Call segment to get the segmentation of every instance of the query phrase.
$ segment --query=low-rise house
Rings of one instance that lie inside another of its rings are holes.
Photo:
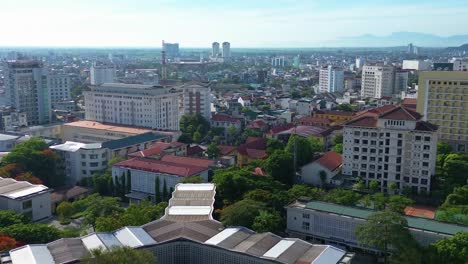
[[[211,168],[215,161],[210,160],[184,157],[180,157],[172,155],[165,155],[160,160],[144,158],[134,158],[114,164],[112,168],[112,173],[114,184],[123,184],[130,174],[130,192],[126,194],[131,202],[139,202],[143,200],[148,199],[155,201],[156,193],[156,189],[159,184],[159,194],[172,192],[177,184],[183,179],[197,176],[201,176],[206,183],[208,181]]]
[[[282,131],[273,135],[273,137],[284,141],[288,140],[291,135],[295,135],[307,138],[312,137],[318,139],[323,145],[325,149],[329,149],[328,148],[331,143],[333,132],[336,129],[331,127],[307,126],[297,126],[291,128],[287,130]]]
[[[17,181],[13,179],[0,177],[0,210],[12,210],[20,214],[23,214],[30,217],[32,221],[42,220],[51,216],[51,189],[43,185],[36,184],[32,184],[26,181]]]
[[[262,159],[266,159],[268,155],[267,155],[266,151],[267,147],[267,139],[261,138],[249,137],[245,143],[241,145],[237,149],[238,154],[237,157],[237,166],[243,166],[249,164],[253,160]]]
[[[342,159],[341,155],[332,151],[330,151],[323,154],[320,158],[301,167],[301,171],[298,181],[305,183],[315,185],[333,184],[332,178],[340,172],[342,164]]]
[[[8,152],[13,149],[16,144],[18,139],[21,137],[17,135],[4,134],[0,134],[0,152]]]
[[[321,118],[309,116],[304,116],[306,117],[302,117],[296,121],[298,125],[307,126],[316,126],[327,127],[331,125],[331,121],[330,120],[325,118]]]
[[[128,157],[133,157],[154,158],[158,159],[167,154],[172,154],[178,156],[187,156],[187,144],[179,142],[170,142],[172,143],[164,142],[156,142],[146,149],[138,151],[128,154]]]
[[[237,101],[238,103],[244,107],[248,107],[251,106],[251,99],[247,97],[243,96],[244,97],[239,97]]]
[[[224,136],[226,137],[228,134],[228,128],[232,126],[236,128],[238,132],[240,132],[242,128],[242,120],[239,118],[224,114],[214,114],[210,122],[211,122],[211,127],[220,128],[224,129]]]
[[[262,132],[266,132],[268,129],[268,124],[262,120],[260,119],[258,119],[251,122],[251,123],[246,126],[246,128],[258,131],[264,133]]]
[[[83,187],[81,186],[75,186],[71,187],[67,187],[59,189],[53,191],[51,195],[51,207],[53,212],[55,212],[56,207],[62,202],[66,201],[68,202],[72,202],[79,199],[83,198],[88,195],[92,193],[92,189]]]
[[[355,114],[354,112],[348,112],[332,110],[319,110],[315,112],[313,116],[319,118],[325,118],[331,120],[333,123],[330,125],[339,125],[344,123],[345,122],[354,118]]]

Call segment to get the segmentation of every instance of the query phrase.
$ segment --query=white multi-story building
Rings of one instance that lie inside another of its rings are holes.
[[[91,86],[89,91],[84,91],[85,107],[85,116],[86,120],[142,127],[171,130],[179,130],[179,98],[182,94],[174,89],[165,88],[161,86],[130,84],[109,83],[98,86]]]
[[[344,124],[343,141],[343,174],[362,178],[367,184],[372,181],[378,181],[381,191],[400,191],[405,187],[410,187],[414,192],[429,191],[431,184],[431,178],[435,173],[435,166],[437,142],[437,126],[421,120],[422,116],[416,112],[402,106],[394,107],[378,116],[368,112]]]
[[[0,178],[0,210],[12,210],[20,214],[30,216],[32,221],[36,221],[47,218],[51,216],[51,189],[43,185],[34,184],[24,181],[19,181],[9,178]]]
[[[55,75],[49,75],[48,78],[48,83],[51,96],[50,95],[52,107],[57,102],[65,100],[70,100],[71,98],[71,94],[72,84],[71,77],[68,75],[62,74],[59,74]]]
[[[214,57],[218,57],[220,54],[220,44],[217,42],[213,42],[212,45],[212,51],[211,56]]]
[[[428,60],[403,60],[402,69],[407,70],[415,70],[417,71],[430,70],[432,65],[432,62]]]
[[[449,61],[452,63],[453,63],[453,70],[456,71],[468,71],[468,59],[455,58]]]
[[[322,92],[339,92],[343,91],[344,85],[344,71],[333,67],[330,65],[325,69],[321,69],[319,75],[319,91]]]
[[[222,57],[226,59],[231,57],[230,43],[228,42],[223,42],[222,45]]]
[[[48,85],[47,74],[41,63],[34,61],[15,61],[6,63],[5,72],[5,91],[4,95],[6,104],[15,108],[17,111],[26,113],[28,125],[35,125],[49,123],[51,120],[51,110],[50,91]]]
[[[201,83],[191,82],[178,87],[183,91],[183,103],[184,115],[195,114],[201,114],[208,122],[211,118],[211,90],[209,86]]]
[[[275,57],[271,59],[271,65],[274,67],[284,67],[285,65],[285,57],[283,56],[278,56],[280,57]]]
[[[28,127],[27,116],[25,112],[20,112],[16,111],[16,109],[10,107],[6,107],[4,108],[0,108],[0,129],[3,131],[12,131],[17,130],[22,127]]]
[[[356,57],[355,64],[355,65],[357,69],[361,69],[366,63],[366,59],[364,58],[362,58],[358,57],[357,59]]]
[[[98,66],[96,65],[92,65],[90,69],[90,81],[91,85],[99,85],[105,83],[114,83],[116,78],[116,71],[115,66],[102,65]]]
[[[364,65],[362,72],[361,95],[362,98],[380,98],[384,96],[392,96],[394,88],[394,67],[390,65]]]

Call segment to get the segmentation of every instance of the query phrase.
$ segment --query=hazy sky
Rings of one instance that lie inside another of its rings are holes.
[[[233,47],[317,47],[336,44],[336,40],[342,37],[366,34],[387,35],[393,32],[404,31],[429,33],[444,36],[468,33],[468,0],[288,0],[220,0],[216,1],[202,0],[0,0],[0,46],[110,46],[127,47],[132,46],[159,47],[162,39],[171,42],[180,42],[181,47],[209,47],[212,41],[229,41]]]

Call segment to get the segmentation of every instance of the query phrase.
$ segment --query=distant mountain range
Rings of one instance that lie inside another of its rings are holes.
[[[412,42],[414,46],[427,47],[456,47],[468,43],[468,35],[457,35],[445,37],[429,34],[413,32],[395,32],[390,35],[384,36],[378,36],[369,34],[353,37],[347,37],[339,39],[336,44],[342,47],[386,47],[405,46]]]

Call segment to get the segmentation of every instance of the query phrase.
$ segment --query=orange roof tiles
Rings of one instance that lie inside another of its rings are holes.
[[[342,156],[339,154],[335,152],[331,151],[324,153],[316,162],[328,169],[328,170],[333,171],[342,165]]]
[[[94,121],[81,120],[83,121],[78,121],[64,124],[64,126],[68,126],[86,128],[94,129],[111,131],[123,133],[134,134],[141,134],[151,132],[154,130],[148,129],[138,128],[126,126],[111,124],[106,124]]]

